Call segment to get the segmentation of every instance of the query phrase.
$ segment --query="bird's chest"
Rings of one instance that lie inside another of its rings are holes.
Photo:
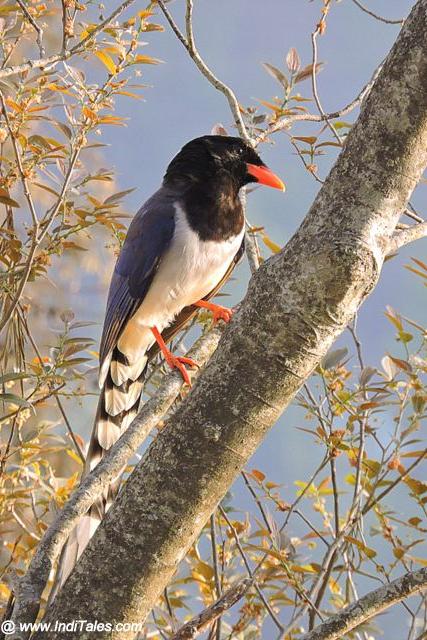
[[[244,231],[243,225],[239,234],[222,241],[202,240],[197,232],[190,227],[182,211],[178,209],[175,224],[175,232],[170,247],[163,258],[143,305],[146,310],[161,307],[165,321],[169,322],[183,307],[193,304],[210,293],[222,279],[240,247],[243,239]]]

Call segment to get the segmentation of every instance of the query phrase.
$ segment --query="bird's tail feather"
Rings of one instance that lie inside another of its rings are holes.
[[[120,436],[127,428],[137,414],[148,361],[146,355],[139,354],[138,362],[129,362],[125,355],[116,346],[111,355],[110,366],[106,374],[100,396],[82,478],[90,473]],[[111,483],[83,517],[72,532],[63,550],[58,566],[55,582],[50,598],[51,601],[65,582],[116,496],[119,488],[119,475],[116,480]]]

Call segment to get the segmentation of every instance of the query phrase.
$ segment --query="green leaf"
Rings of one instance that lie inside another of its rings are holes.
[[[21,372],[21,373],[10,372],[0,376],[0,385],[2,385],[6,383],[6,382],[25,379],[29,378],[30,376],[29,374]]]
[[[20,396],[10,393],[0,393],[0,402],[11,403],[21,406],[31,407],[31,404],[26,400]]]

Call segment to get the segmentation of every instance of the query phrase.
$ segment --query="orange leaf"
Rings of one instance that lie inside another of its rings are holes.
[[[104,51],[96,51],[95,54],[98,58],[106,67],[111,75],[112,75],[116,74],[117,70],[116,64],[109,54]]]

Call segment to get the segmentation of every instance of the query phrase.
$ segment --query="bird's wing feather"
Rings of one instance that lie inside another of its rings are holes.
[[[105,320],[100,349],[100,367],[102,372],[102,366],[116,345],[122,331],[143,300],[158,268],[162,257],[168,248],[172,239],[175,225],[175,210],[173,197],[162,187],[143,206],[133,219],[128,231],[126,239],[115,267],[109,291]]]

